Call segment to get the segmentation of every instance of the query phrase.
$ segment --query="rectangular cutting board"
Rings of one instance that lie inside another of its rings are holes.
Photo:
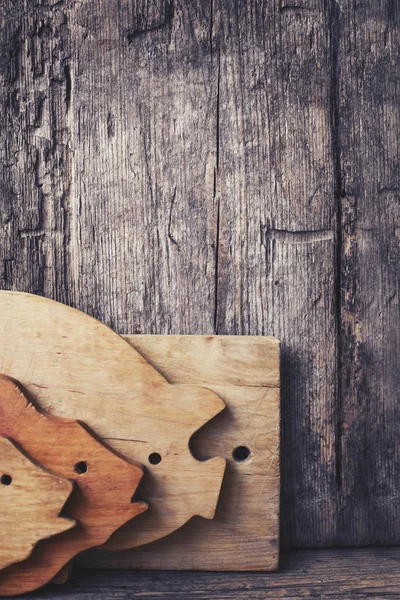
[[[268,337],[238,336],[181,336],[129,335],[124,338],[172,383],[182,383],[205,386],[216,392],[226,403],[227,409],[196,433],[192,440],[192,450],[200,460],[222,455],[227,461],[227,468],[215,518],[211,520],[195,517],[179,530],[161,540],[136,549],[117,552],[91,551],[82,555],[77,563],[84,567],[127,569],[234,571],[258,570],[271,571],[278,569],[279,545],[279,503],[280,481],[279,461],[280,439],[280,374],[279,339]],[[239,447],[249,448],[250,457],[243,461],[234,460],[235,449],[240,458],[247,452]]]

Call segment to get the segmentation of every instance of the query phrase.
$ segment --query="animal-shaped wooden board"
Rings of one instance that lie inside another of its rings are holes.
[[[80,555],[77,565],[84,568],[125,569],[269,571],[277,569],[279,556],[280,440],[280,344],[277,338],[257,336],[130,335],[124,337],[172,383],[203,385],[216,391],[225,401],[227,409],[196,433],[190,442],[194,452],[201,460],[216,455],[227,458],[227,467],[215,517],[207,521],[195,517],[181,528],[167,537],[143,547],[115,552],[125,547],[129,537],[129,522],[117,531],[104,546]]]
[[[142,476],[141,468],[124,460],[93,437],[85,427],[76,421],[52,417],[38,410],[26,397],[17,382],[4,376],[0,376],[0,434],[13,439],[37,462],[57,474],[75,480],[76,489],[65,505],[65,515],[79,521],[78,526],[60,535],[39,542],[28,559],[20,563],[11,565],[0,573],[0,596],[9,596],[34,590],[48,583],[67,562],[83,550],[104,543],[115,530],[147,508],[146,504],[131,501]]]
[[[225,408],[225,404],[215,392],[204,388],[182,384],[172,385],[121,337],[103,324],[81,312],[42,297],[10,291],[0,291],[0,363],[3,372],[19,380],[43,409],[56,416],[82,419],[110,446],[126,457],[144,464],[149,468],[141,496],[150,502],[150,510],[136,519],[125,542],[131,547],[139,546],[165,536],[180,527],[195,515],[212,518],[215,512],[225,468],[225,460],[218,457],[202,462],[196,460],[189,450],[189,440],[196,431]]]
[[[29,557],[35,545],[41,540],[72,529],[77,523],[73,520],[59,516],[65,503],[73,490],[73,482],[55,475],[31,461],[29,457],[10,440],[4,437],[0,437],[0,571],[14,563],[20,562]]]

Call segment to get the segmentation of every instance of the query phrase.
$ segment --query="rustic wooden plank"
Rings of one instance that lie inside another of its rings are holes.
[[[273,338],[201,336],[155,336],[135,335],[124,338],[172,383],[194,384],[200,381],[219,395],[226,404],[226,410],[196,433],[191,440],[191,448],[197,459],[206,460],[214,456],[226,458],[227,467],[215,516],[210,520],[195,518],[174,533],[157,542],[125,552],[92,552],[81,557],[78,564],[95,567],[128,569],[197,570],[275,570],[278,566],[279,542],[279,460],[280,406],[279,371],[279,341]],[[115,550],[132,547],[132,535],[129,524],[120,529],[103,548]],[[246,455],[235,455],[239,447],[250,450],[248,460],[239,460]],[[256,385],[258,380],[268,386]],[[264,363],[264,378],[260,380]],[[195,365],[192,373],[188,366]]]
[[[2,287],[39,293],[76,306],[124,332],[213,332],[216,206],[213,195],[216,158],[217,82],[216,58],[210,50],[210,23],[212,7],[209,2],[172,2],[163,0],[84,3],[31,2],[27,5],[11,0],[1,0],[2,23],[1,50],[1,167]],[[196,301],[188,303],[187,290]]]
[[[74,196],[77,206],[75,236],[76,247],[82,249],[76,254],[75,271],[79,308],[104,320],[116,330],[129,333],[213,333],[215,271],[216,205],[213,195],[216,163],[217,73],[216,58],[210,48],[211,2],[202,0],[184,1],[159,0],[139,1],[123,0],[117,3],[101,2],[76,5],[70,18],[73,49],[71,56],[72,91],[71,109],[75,125],[74,146]]]
[[[214,2],[214,18],[218,24],[219,80],[217,197],[219,206],[218,275],[216,331],[221,334],[264,334],[278,336],[282,342],[282,542],[284,546],[305,546],[334,543],[336,538],[336,459],[335,455],[336,415],[335,214],[334,179],[330,107],[331,73],[330,21],[324,3],[319,0],[304,2],[221,2]]]
[[[341,462],[338,466],[341,511],[337,539],[338,543],[354,545],[400,543],[400,447],[399,443],[400,403],[400,329],[399,325],[400,241],[400,150],[399,143],[400,121],[400,65],[399,61],[400,19],[400,3],[383,0],[371,0],[360,4],[339,2],[336,10],[337,62],[338,157],[340,164],[341,243],[340,247],[341,325],[341,404],[339,438]]]
[[[71,235],[74,211],[71,189],[72,184],[70,100],[71,94],[71,78],[68,58],[72,50],[69,46],[69,23],[64,8],[53,2],[45,5],[36,1],[27,3],[1,0],[0,81],[0,228],[2,242],[0,246],[0,276],[1,288],[27,290],[70,302],[73,296],[74,272],[71,252],[74,244]]]
[[[299,600],[303,598],[323,600],[335,600],[348,598],[362,600],[396,600],[400,597],[399,548],[367,548],[340,550],[303,550],[283,555],[281,572],[273,573],[203,573],[189,572],[183,573],[83,571],[74,573],[72,580],[63,588],[50,588],[31,596],[37,600],[122,600],[130,598],[144,598],[148,600],[184,600],[194,597],[199,600],[207,600],[211,597],[216,600],[253,600],[266,599]]]

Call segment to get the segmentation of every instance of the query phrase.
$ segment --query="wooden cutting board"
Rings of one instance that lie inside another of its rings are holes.
[[[60,516],[61,511],[73,489],[73,482],[55,475],[35,463],[18,447],[10,440],[4,437],[0,437],[0,570],[29,557],[39,540],[45,539],[71,529],[77,525],[75,521]]]
[[[65,515],[80,521],[76,527],[55,537],[40,541],[35,547],[29,558],[0,572],[0,596],[8,596],[29,592],[47,584],[69,560],[85,549],[104,543],[115,530],[147,508],[143,503],[131,502],[142,476],[142,469],[124,460],[94,438],[86,427],[76,421],[56,418],[39,411],[33,404],[29,403],[18,383],[4,376],[0,376],[0,435],[12,438],[37,462],[57,474],[75,481],[75,489],[65,507]]]
[[[127,342],[103,324],[80,312],[61,304],[36,296],[16,292],[0,291],[0,361],[2,372],[19,380],[42,408],[57,416],[80,419],[89,425],[106,443],[126,457],[146,465],[148,469],[141,494],[151,505],[149,511],[136,519],[133,527],[129,529],[129,546],[134,547],[159,539],[180,527],[194,515],[210,518],[214,516],[225,468],[225,460],[216,456],[203,463],[195,459],[189,449],[189,440],[194,433],[224,409],[225,403],[216,393],[203,387],[183,384],[172,385]]]
[[[102,568],[184,570],[255,570],[272,571],[278,567],[279,543],[279,500],[280,478],[279,466],[280,402],[280,372],[279,341],[275,338],[242,336],[144,336],[124,336],[138,351],[172,383],[184,383],[190,385],[202,385],[217,392],[227,405],[226,410],[194,435],[191,445],[196,456],[203,459],[217,454],[227,459],[227,468],[215,517],[211,522],[195,518],[167,538],[137,549],[120,552],[106,552],[94,551],[84,554],[78,561],[81,566]],[[113,535],[105,547],[113,549],[128,547],[130,539],[128,524]]]

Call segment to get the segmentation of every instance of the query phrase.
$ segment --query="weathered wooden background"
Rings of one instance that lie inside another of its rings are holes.
[[[400,543],[400,467],[399,444],[400,337],[399,314],[400,244],[399,95],[398,50],[400,9],[398,0],[0,0],[0,157],[0,287],[42,294],[85,310],[123,333],[264,334],[280,336],[283,350],[282,539],[284,548]]]

